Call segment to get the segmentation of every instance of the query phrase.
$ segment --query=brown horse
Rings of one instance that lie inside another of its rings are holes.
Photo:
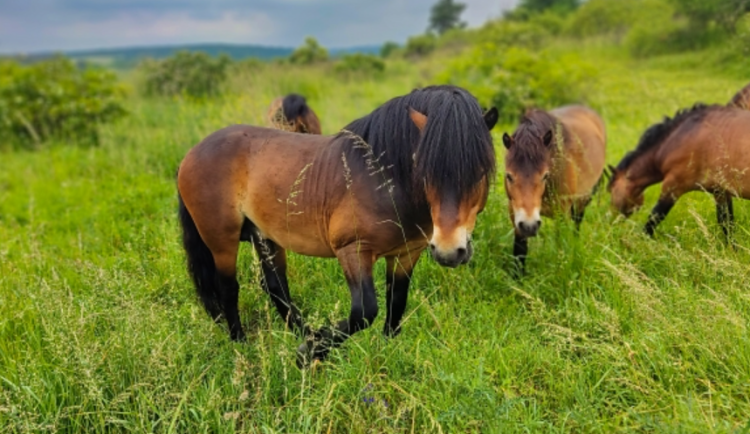
[[[746,110],[750,110],[750,84],[748,84],[735,95],[729,103],[728,105],[731,106]]]
[[[451,86],[428,87],[391,100],[368,115],[355,121],[335,136],[304,135],[251,126],[235,125],[215,132],[189,151],[180,166],[178,177],[180,216],[189,269],[200,297],[212,319],[227,319],[232,340],[244,339],[237,306],[239,284],[236,279],[236,260],[240,240],[252,242],[261,260],[264,288],[289,326],[308,337],[298,352],[301,366],[313,359],[323,359],[332,347],[342,344],[350,335],[371,325],[379,311],[372,274],[375,261],[385,257],[387,272],[385,335],[392,336],[399,332],[411,275],[422,251],[429,245],[433,258],[443,266],[454,267],[467,262],[472,255],[471,235],[478,214],[484,209],[495,168],[495,156],[489,131],[498,119],[495,108],[483,115],[477,100],[465,90]],[[286,274],[286,250],[309,256],[337,258],[344,272],[351,295],[351,307],[348,319],[314,332],[308,329],[290,297]]]
[[[541,225],[541,216],[550,216],[560,212],[571,215],[578,228],[583,218],[585,209],[601,178],[605,162],[606,133],[604,123],[597,113],[587,107],[575,105],[562,107],[549,111],[534,109],[527,111],[513,135],[504,134],[503,142],[508,151],[505,160],[505,189],[508,196],[510,216],[515,228],[515,237],[513,253],[523,273],[528,247],[528,238],[536,235]]]
[[[270,126],[274,128],[286,131],[301,133],[315,134],[319,135],[322,134],[320,123],[318,117],[308,105],[305,98],[300,95],[292,93],[282,98],[276,98],[272,103],[267,114],[267,120]]]
[[[642,136],[636,149],[628,153],[616,167],[610,167],[612,174],[607,188],[611,193],[613,206],[627,217],[644,203],[644,191],[648,186],[661,182],[661,195],[646,224],[645,232],[652,237],[656,227],[665,217],[678,199],[687,192],[699,190],[710,192],[715,197],[718,222],[726,236],[730,235],[733,219],[732,197],[750,198],[750,112],[732,107],[697,104],[690,109],[678,111],[673,118],[665,117],[664,121],[648,128]]]

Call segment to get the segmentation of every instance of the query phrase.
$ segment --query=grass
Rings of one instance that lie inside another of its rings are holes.
[[[36,152],[5,153],[0,162],[0,432],[247,432],[256,433],[589,432],[730,433],[750,430],[750,298],[745,290],[750,250],[750,205],[736,200],[737,249],[722,244],[711,198],[698,192],[681,199],[651,241],[641,234],[647,209],[624,222],[609,211],[606,193],[595,197],[577,237],[571,222],[548,220],[531,244],[527,278],[515,280],[510,276],[512,233],[501,183],[495,186],[475,233],[476,253],[470,265],[455,270],[443,269],[425,257],[416,271],[402,334],[393,341],[382,338],[383,313],[372,328],[356,335],[314,371],[295,368],[294,350],[299,343],[286,329],[259,286],[258,266],[249,246],[243,246],[240,259],[241,313],[250,340],[246,345],[230,343],[225,329],[212,324],[197,301],[186,272],[176,216],[175,170],[185,152],[207,134],[232,122],[260,124],[271,99],[290,90],[304,93],[329,134],[391,97],[428,83],[443,59],[414,64],[390,64],[386,76],[372,81],[339,80],[315,69],[292,71],[271,68],[233,78],[232,95],[206,104],[131,99],[131,117],[103,131],[103,145],[93,149],[54,143]],[[747,80],[697,67],[679,68],[680,60],[630,61],[610,51],[590,47],[581,54],[599,66],[601,79],[594,86],[590,103],[606,117],[609,137],[607,162],[616,163],[648,125],[696,101],[726,102]],[[290,255],[292,294],[309,319],[319,324],[344,317],[350,300],[337,262]],[[658,187],[647,191],[647,207],[655,202]],[[513,125],[495,128],[495,143]],[[384,288],[382,264],[375,279]]]

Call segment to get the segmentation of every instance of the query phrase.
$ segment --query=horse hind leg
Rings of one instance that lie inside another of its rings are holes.
[[[575,225],[576,233],[580,232],[580,226],[583,220],[585,212],[585,209],[591,201],[591,197],[581,201],[577,201],[573,203],[570,209],[571,217]]]
[[[187,255],[188,269],[193,279],[198,294],[205,308],[211,317],[218,322],[223,314],[228,324],[231,338],[236,341],[243,341],[245,337],[240,321],[238,307],[239,284],[236,279],[236,262],[239,240],[239,226],[236,234],[217,229],[222,226],[212,225],[204,230],[205,240],[199,233],[195,221],[180,197],[180,219],[183,229],[183,243]]]

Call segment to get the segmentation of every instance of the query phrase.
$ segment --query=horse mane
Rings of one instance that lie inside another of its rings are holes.
[[[556,138],[556,129],[557,119],[552,115],[546,111],[539,109],[529,109],[522,116],[519,125],[514,133],[514,144],[509,151],[509,156],[518,168],[523,171],[532,171],[541,165],[549,156],[551,147],[553,154],[555,146],[548,147],[544,145],[543,138],[548,131],[552,131],[554,145]]]
[[[688,121],[696,122],[701,120],[706,113],[712,108],[719,107],[707,105],[703,103],[696,103],[691,108],[678,110],[672,118],[665,116],[663,121],[657,124],[650,126],[642,135],[636,149],[627,153],[620,162],[617,167],[618,170],[625,170],[640,156],[662,143],[681,125]]]
[[[491,137],[478,102],[468,91],[456,86],[441,85],[417,89],[406,95],[389,100],[369,114],[350,123],[338,136],[351,138],[352,134],[362,139],[367,145],[366,158],[348,158],[360,162],[372,173],[371,160],[376,160],[380,167],[385,167],[392,182],[418,202],[424,201],[424,183],[438,191],[452,190],[460,200],[475,189],[484,176],[488,185],[494,178],[496,163],[494,149]],[[409,107],[427,116],[428,122],[421,134],[409,116]],[[356,146],[348,146],[349,155],[360,147]]]
[[[750,83],[736,94],[729,103],[728,106],[736,107],[741,109],[750,110]]]
[[[285,96],[282,101],[282,108],[284,116],[287,122],[291,122],[299,116],[303,116],[310,110],[304,97],[298,94],[292,93]]]

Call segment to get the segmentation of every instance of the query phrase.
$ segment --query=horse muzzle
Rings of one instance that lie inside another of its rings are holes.
[[[468,263],[473,254],[473,249],[471,241],[467,241],[466,247],[460,247],[447,251],[441,250],[431,243],[430,248],[431,254],[435,261],[442,266],[453,268]]]

